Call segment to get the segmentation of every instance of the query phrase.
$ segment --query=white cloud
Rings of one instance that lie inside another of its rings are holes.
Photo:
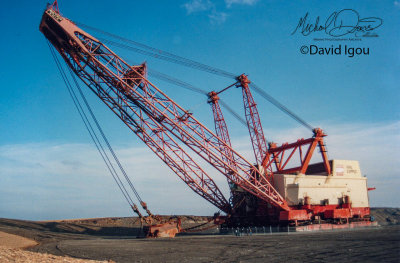
[[[210,14],[209,15],[210,21],[215,24],[221,24],[225,22],[228,16],[226,13],[222,12],[217,12],[215,11]]]
[[[105,216],[128,216],[132,214],[95,148],[89,144],[31,143],[33,144],[6,145],[0,146],[0,214],[4,217],[10,217],[28,219],[52,219]],[[323,125],[329,136],[326,139],[329,157],[333,159],[346,159],[359,160],[363,174],[367,175],[369,185],[378,188],[370,193],[371,206],[400,206],[400,198],[397,194],[400,181],[398,174],[400,174],[400,122],[388,123],[366,124],[357,123],[336,125],[330,124]],[[191,191],[172,171],[147,148],[143,146],[136,147],[127,146],[116,149],[117,155],[138,191],[154,213],[169,214],[212,214],[217,209]],[[272,135],[274,140],[278,143],[294,141],[298,138],[311,136],[303,128],[283,130],[265,130],[265,134]],[[251,161],[253,158],[252,149],[247,137],[232,138],[233,147]],[[226,179],[209,167],[205,168],[227,196]]]
[[[7,145],[0,146],[0,214],[4,217],[39,220],[52,219],[112,216],[128,216],[133,214],[94,146],[87,144],[33,143],[29,144]],[[123,147],[115,150],[128,175],[142,197],[148,204],[151,211],[160,214],[212,214],[218,210],[190,190],[161,160],[146,147]],[[215,182],[225,184],[226,180],[221,175]]]
[[[209,0],[193,0],[184,4],[183,5],[187,12],[187,14],[189,14],[197,12],[205,11],[209,10],[214,7],[214,4]]]
[[[228,8],[232,6],[234,4],[248,5],[252,5],[256,4],[259,0],[225,0],[226,5]]]
[[[209,0],[193,0],[184,4],[183,5],[187,12],[187,14],[191,14],[193,13],[206,11],[208,14],[209,19],[212,24],[221,24],[225,22],[228,16],[228,14],[224,12],[219,12],[216,7],[214,3]]]

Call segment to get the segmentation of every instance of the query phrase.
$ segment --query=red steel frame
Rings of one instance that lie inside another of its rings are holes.
[[[256,104],[254,100],[249,87],[250,81],[246,75],[244,74],[237,77],[238,84],[242,87],[243,100],[245,112],[245,115],[254,153],[257,163],[261,165],[267,178],[271,182],[274,173],[294,173],[299,172],[305,174],[317,144],[319,146],[325,169],[328,175],[331,173],[331,168],[327,156],[326,149],[322,138],[326,136],[320,128],[314,129],[314,137],[307,139],[301,139],[294,143],[285,143],[278,147],[277,147],[276,143],[270,143],[268,149]],[[300,166],[292,168],[286,168],[292,158],[298,150]],[[308,146],[309,146],[306,151],[302,148]],[[275,164],[275,171],[273,168],[273,164]]]
[[[275,173],[286,174],[299,172],[300,173],[305,174],[314,151],[317,146],[319,146],[320,151],[325,169],[328,175],[331,174],[331,169],[323,139],[326,136],[321,129],[317,128],[318,129],[314,129],[314,137],[307,139],[301,139],[294,143],[290,144],[286,143],[279,147],[278,148],[274,142],[269,144],[270,147],[268,151],[268,161],[266,165],[270,166],[275,162],[276,168]],[[287,165],[294,155],[297,150],[299,154],[298,156],[300,165],[298,167],[285,169]],[[303,147],[308,146],[307,150],[304,151]]]
[[[323,139],[326,136],[320,128],[314,129],[314,137],[307,139],[301,139],[294,143],[290,144],[286,143],[279,147],[277,147],[276,143],[270,143],[268,149],[256,104],[253,98],[249,87],[250,81],[246,75],[242,74],[237,79],[242,89],[245,114],[249,131],[254,152],[258,164],[260,164],[264,168],[266,175],[269,179],[275,173],[294,173],[299,172],[305,174],[314,151],[317,145],[319,146],[326,172],[330,174],[331,170]],[[285,169],[289,162],[292,158],[297,150],[299,153],[299,158],[300,166],[292,168]],[[303,147],[308,145],[309,147],[304,155]],[[274,172],[272,166],[274,162],[276,169]],[[287,151],[289,155],[285,155]]]
[[[236,169],[236,163],[234,159],[233,160],[233,155],[231,151],[231,143],[229,134],[227,126],[220,107],[219,102],[219,98],[217,93],[213,91],[208,94],[209,98],[208,102],[210,103],[212,108],[215,126],[216,134],[225,144],[221,144],[220,147],[221,147],[220,151],[225,153],[226,154],[221,157],[223,157],[225,162],[229,164],[231,167],[235,167]],[[232,173],[232,171],[226,169],[226,173]],[[230,147],[225,147],[225,145],[227,145]]]
[[[228,210],[226,201],[213,181],[190,156],[173,138],[177,138],[189,148],[200,156],[230,180],[249,192],[263,200],[284,210],[290,210],[285,200],[264,177],[258,178],[252,176],[251,171],[256,169],[255,167],[212,132],[150,82],[137,68],[129,65],[99,41],[77,27],[69,20],[64,18],[52,8],[45,10],[42,20],[40,29],[49,40],[56,48],[70,67],[93,92],[133,131],[179,176],[197,193],[224,211]],[[220,145],[225,145],[231,152],[236,164],[235,168],[225,161],[229,158],[226,152],[220,152]],[[190,176],[195,174],[197,179]],[[224,173],[228,170],[233,173]]]
[[[250,91],[248,78],[243,74],[236,79],[242,88],[245,113],[256,161],[264,167],[266,175],[254,176],[253,171],[258,169],[232,149],[226,124],[219,106],[217,93],[212,91],[209,95],[213,111],[217,135],[214,134],[185,110],[168,97],[147,79],[146,65],[130,66],[99,41],[77,27],[69,20],[61,16],[56,1],[44,12],[40,29],[62,56],[72,70],[151,150],[175,172],[192,190],[226,213],[230,213],[232,208],[212,179],[178,143],[181,142],[209,163],[234,183],[255,196],[281,209],[281,219],[290,220],[309,220],[311,216],[323,213],[327,217],[348,217],[369,215],[369,208],[352,208],[350,204],[336,205],[289,207],[285,201],[266,179],[274,173],[306,173],[307,169],[315,148],[319,147],[326,172],[332,174],[323,139],[326,135],[320,128],[314,129],[314,137],[307,139],[301,139],[294,143],[286,143],[278,147],[275,143],[270,143],[268,150],[256,105]],[[299,167],[286,168],[290,161],[298,151]],[[276,171],[272,169],[274,163]]]
[[[264,135],[262,126],[257,107],[257,105],[254,100],[249,87],[250,82],[245,74],[241,74],[237,79],[242,89],[243,100],[246,120],[250,136],[255,157],[257,164],[262,165],[265,158],[268,153],[267,143]],[[265,172],[273,173],[271,167],[263,166],[264,169],[269,169]]]
[[[163,129],[154,118],[147,117],[141,108],[128,100],[122,92],[114,88],[109,81],[104,79],[105,76],[99,75],[83,60],[77,61],[77,54],[71,54],[65,51],[65,49],[56,45],[56,47],[72,69],[81,79],[127,126],[164,162],[194,191],[220,209],[225,212],[230,212],[230,205],[212,179],[179,145],[169,134],[165,133]],[[76,28],[70,21],[64,20],[72,31],[79,32]],[[128,80],[136,82],[139,80],[138,76],[133,76]],[[49,30],[45,25],[41,25],[42,32]],[[137,66],[136,71],[140,71]]]

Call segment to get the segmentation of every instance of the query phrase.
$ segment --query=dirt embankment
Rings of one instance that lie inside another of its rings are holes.
[[[380,225],[395,225],[400,224],[400,208],[371,208],[371,214]]]
[[[68,239],[72,235],[76,238],[83,238],[99,236],[136,236],[141,230],[140,220],[136,217],[115,217],[113,218],[104,218],[82,219],[43,221],[11,220],[13,219],[0,219],[0,231],[28,238],[40,243],[51,241],[55,239]],[[393,225],[400,224],[400,208],[371,208],[371,214],[380,225]],[[206,222],[211,217],[199,216],[180,216],[183,227],[188,227],[198,225]],[[170,216],[164,216],[165,219]]]

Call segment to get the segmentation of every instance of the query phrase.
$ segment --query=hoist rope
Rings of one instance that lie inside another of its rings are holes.
[[[89,134],[96,146],[107,167],[112,175],[114,179],[117,183],[123,194],[128,203],[131,204],[132,200],[126,190],[126,189],[123,190],[124,187],[119,184],[112,169],[107,161],[107,157],[103,148],[86,115],[76,96],[68,79],[65,74],[65,73],[52,48],[49,44],[48,44],[54,60],[66,86],[76,108],[79,114],[83,121],[85,126],[89,133]]]
[[[52,55],[58,69],[66,86],[76,108],[88,132],[96,147],[107,167],[113,178],[117,184],[123,195],[126,200],[131,207],[136,206],[126,188],[115,169],[95,131],[84,110],[69,80],[64,71],[63,67],[58,59],[52,46],[47,42]],[[106,142],[109,149],[113,154],[115,160],[125,175],[126,173],[119,161],[100,126],[84,96],[78,82],[73,74],[72,70],[68,67],[72,77],[92,117],[95,121],[97,127],[101,133],[102,137]],[[126,179],[132,190],[139,201],[143,201],[142,200],[131,182],[127,176]]]
[[[68,68],[77,88],[78,88],[80,94],[89,112],[99,131],[109,150],[114,158],[114,159],[124,176],[139,202],[142,202],[142,200],[123,167],[120,162],[109,142],[102,129],[90,106],[87,101],[86,97],[85,97],[79,84],[77,81],[75,76],[71,69],[68,66]]]

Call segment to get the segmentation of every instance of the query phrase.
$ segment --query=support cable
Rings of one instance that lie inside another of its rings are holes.
[[[245,126],[247,127],[247,123],[246,120],[245,120],[236,112],[231,108],[228,104],[221,100],[221,97],[219,101],[220,103],[223,107],[241,123]]]
[[[224,77],[236,79],[237,75],[196,61],[179,56],[169,52],[152,47],[148,45],[119,36],[94,27],[81,23],[76,23],[78,25],[116,39],[125,43],[125,44],[116,42],[112,40],[104,38],[98,38],[103,42],[117,47],[122,48],[170,62],[183,65],[189,67]],[[313,131],[313,127],[303,119],[289,109],[262,89],[255,84],[253,82],[250,86],[261,96],[280,110],[309,130]],[[166,79],[167,75],[158,72],[158,74],[154,72],[155,77]],[[178,78],[173,80],[175,82],[179,82]],[[190,84],[184,83],[187,85],[191,86]]]
[[[149,69],[148,71],[149,75],[156,78],[170,83],[175,85],[200,94],[205,95],[207,96],[208,92],[200,88],[194,86],[184,81],[180,80],[176,78],[160,72],[152,69]]]
[[[296,114],[290,110],[285,106],[270,95],[262,89],[253,83],[251,83],[250,86],[251,87],[261,96],[275,106],[280,110],[288,115],[306,128],[312,131],[315,129],[311,126],[311,125],[301,118]]]
[[[210,67],[200,63],[193,63],[191,60],[181,59],[174,56],[170,56],[164,53],[157,53],[128,45],[116,42],[108,39],[102,38],[98,38],[101,42],[117,47],[126,49],[134,52],[153,57],[159,59],[174,63],[179,64],[196,69],[217,75],[228,78],[233,79],[236,75],[232,73],[226,73],[215,68]]]
[[[194,86],[188,83],[173,77],[157,71],[149,69],[149,75],[156,78],[170,83],[175,85],[200,94],[205,95],[208,97],[208,92],[200,88]],[[233,115],[238,121],[246,127],[247,127],[247,122],[236,112],[226,103],[220,98],[220,103],[223,107],[227,109],[229,113]]]
[[[179,63],[183,63],[191,67],[197,68],[207,72],[212,73],[229,78],[235,78],[236,74],[231,73],[224,70],[220,69],[198,62],[166,51],[152,47],[148,45],[119,36],[105,31],[85,24],[77,22],[77,25],[100,33],[119,40],[124,42],[128,44],[134,45],[143,49],[146,49],[150,51],[155,55],[160,55],[164,57],[169,57],[175,59]],[[117,43],[112,41],[110,42]]]

